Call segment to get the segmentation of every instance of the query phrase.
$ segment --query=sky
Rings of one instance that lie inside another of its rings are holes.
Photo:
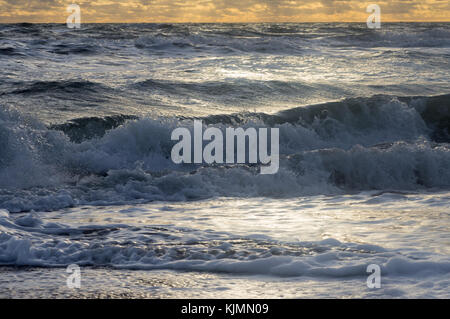
[[[30,22],[55,23],[65,23],[67,18],[70,14],[66,12],[67,6],[72,3],[78,4],[81,9],[81,23],[104,22],[168,22],[278,22],[365,22],[370,13],[366,13],[367,6],[372,3],[380,5],[381,11],[381,21],[450,21],[450,0],[385,0],[381,1],[345,0],[123,0],[77,0],[73,1],[61,0],[0,0],[0,23]]]

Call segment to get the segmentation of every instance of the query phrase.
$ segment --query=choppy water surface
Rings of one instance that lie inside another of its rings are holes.
[[[28,286],[40,286],[33,297],[51,296],[73,296],[65,289],[64,266],[75,263],[85,268],[87,279],[83,296],[180,297],[176,287],[183,287],[183,296],[300,297],[415,297],[449,297],[449,255],[450,117],[450,24],[384,24],[381,30],[371,30],[360,24],[267,24],[85,25],[79,30],[71,30],[62,25],[0,25],[0,263],[1,267],[0,296],[27,296]],[[170,158],[172,129],[192,125],[192,118],[201,118],[206,126],[276,127],[280,129],[280,171],[275,175],[259,175],[259,168],[247,165],[175,165]],[[383,289],[369,290],[365,283],[367,265],[380,264],[383,275]],[[110,273],[125,286],[103,277]],[[157,278],[168,277],[167,282],[159,284]],[[199,282],[189,277],[193,271]]]

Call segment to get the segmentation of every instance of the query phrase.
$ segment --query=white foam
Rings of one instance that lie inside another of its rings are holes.
[[[395,99],[389,100],[381,99],[385,102],[374,109],[361,102],[355,106],[351,104],[339,104],[342,109],[330,108],[328,116],[321,119],[317,116],[311,124],[286,124],[277,125],[280,129],[280,169],[277,175],[259,176],[257,168],[245,165],[236,166],[176,165],[170,160],[170,151],[173,143],[170,138],[171,130],[178,126],[191,126],[191,121],[180,122],[173,119],[156,119],[145,118],[131,122],[108,132],[101,138],[87,140],[80,144],[72,143],[60,132],[47,129],[35,120],[22,118],[19,113],[9,109],[1,110],[2,132],[0,137],[5,145],[0,166],[0,206],[14,212],[33,210],[52,210],[79,205],[99,205],[137,203],[159,200],[175,201],[197,199],[219,196],[253,196],[286,197],[320,194],[338,194],[351,190],[390,189],[405,190],[439,188],[448,188],[450,184],[450,150],[447,143],[435,144],[426,136],[429,132],[415,107]],[[243,126],[265,126],[260,120],[250,118]],[[214,125],[224,130],[227,125],[218,123]],[[372,145],[385,142],[377,147]]]

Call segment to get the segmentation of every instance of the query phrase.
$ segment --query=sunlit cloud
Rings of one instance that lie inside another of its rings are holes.
[[[183,0],[130,0],[126,1],[112,0],[96,0],[90,1],[82,0],[74,1],[81,6],[82,14],[82,22],[89,22],[313,22],[317,21],[330,22],[340,21],[363,22],[367,19],[366,7],[373,2],[381,7],[383,21],[450,21],[450,0],[401,0],[385,1],[335,0]],[[67,17],[66,6],[74,2],[63,0],[0,0],[0,22],[4,23],[13,22],[49,22],[64,23]]]

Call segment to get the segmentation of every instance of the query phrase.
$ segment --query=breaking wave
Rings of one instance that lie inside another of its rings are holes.
[[[228,126],[257,127],[278,127],[280,131],[280,171],[274,175],[259,175],[259,168],[253,165],[200,165],[190,164],[176,165],[171,161],[170,154],[174,142],[169,138],[173,129],[180,126],[192,128],[192,118],[137,118],[125,115],[116,117],[75,119],[65,124],[47,126],[10,108],[3,108],[0,113],[0,207],[13,212],[36,210],[52,210],[81,205],[106,205],[147,202],[157,200],[171,201],[200,199],[217,196],[260,197],[287,197],[320,194],[335,194],[367,190],[391,190],[444,189],[450,187],[450,148],[449,144],[450,94],[432,97],[411,97],[377,96],[351,99],[290,109],[276,114],[246,113],[207,116],[202,119],[206,125],[212,125],[223,130]]]

